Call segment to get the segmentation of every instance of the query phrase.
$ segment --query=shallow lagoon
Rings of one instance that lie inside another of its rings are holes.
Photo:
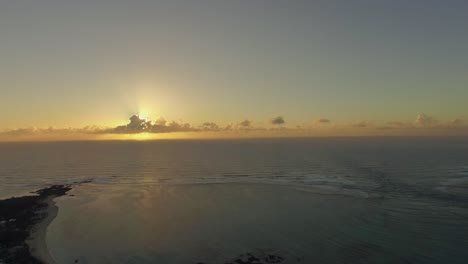
[[[315,189],[298,189],[292,186],[256,184],[200,184],[178,185],[148,185],[117,187],[90,184],[79,186],[71,192],[74,196],[58,199],[59,214],[50,227],[47,236],[47,242],[52,255],[58,263],[108,263],[227,263],[244,254],[281,256],[285,263],[444,263],[463,263],[468,245],[468,215],[463,208],[442,206],[438,207],[430,201],[422,200],[408,202],[403,199],[368,198],[330,193]]]
[[[90,181],[86,184],[73,186],[72,195],[57,198],[59,211],[48,230],[47,245],[58,263],[142,263],[226,263],[248,253],[281,255],[286,262],[321,263],[464,263],[468,256],[468,138],[328,138],[324,139],[285,139],[185,141],[123,142],[0,143],[0,196],[5,197],[22,194],[55,184]]]

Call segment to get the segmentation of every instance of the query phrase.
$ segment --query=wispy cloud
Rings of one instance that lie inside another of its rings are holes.
[[[370,121],[362,121],[346,124],[336,124],[332,127],[335,129],[355,129],[378,130],[411,131],[415,132],[411,134],[420,133],[425,133],[424,131],[432,133],[436,130],[450,132],[450,131],[454,132],[458,131],[459,132],[463,131],[468,130],[467,124],[464,119],[457,118],[450,121],[440,121],[432,116],[422,113],[417,115],[413,121],[389,121],[382,124],[377,123]]]
[[[56,128],[52,127],[44,128],[39,128],[35,127],[25,128],[11,129],[4,131],[0,132],[0,135],[13,136],[24,136],[41,134],[46,135],[66,135],[87,134],[91,134],[100,133],[103,131],[101,128],[94,126],[87,126],[83,128]]]
[[[368,128],[370,126],[370,122],[366,121],[361,121],[359,122],[353,123],[352,122],[351,127],[358,128]]]
[[[451,121],[450,120],[450,125],[455,126],[461,126],[465,124],[465,121],[461,119],[455,118],[457,119],[455,119]]]
[[[386,123],[388,127],[395,128],[405,128],[412,127],[412,123],[405,122],[399,121],[391,121]]]
[[[425,129],[451,129],[466,128],[464,119],[457,118],[450,121],[438,121],[433,117],[423,113],[422,114],[418,114],[413,122],[395,121],[387,122],[385,126],[379,128],[398,129],[420,129],[418,130]]]

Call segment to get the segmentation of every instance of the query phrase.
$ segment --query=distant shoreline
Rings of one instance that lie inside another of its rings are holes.
[[[0,263],[9,264],[24,264],[28,263],[37,264],[53,264],[54,262],[48,251],[45,239],[47,228],[57,214],[58,208],[53,200],[58,197],[63,196],[72,189],[72,185],[54,185],[32,193],[39,194],[19,197],[14,197],[0,201]]]

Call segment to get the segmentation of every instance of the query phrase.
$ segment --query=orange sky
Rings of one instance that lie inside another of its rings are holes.
[[[289,126],[286,119],[281,116],[270,119],[268,124],[247,120],[222,126],[212,122],[207,122],[197,126],[187,123],[170,121],[160,118],[155,121],[134,116],[125,124],[111,127],[101,127],[93,126],[81,128],[30,128],[5,130],[0,133],[0,141],[57,141],[80,140],[136,140],[181,139],[208,139],[231,138],[258,138],[281,137],[324,137],[347,136],[468,136],[468,127],[464,121],[460,119],[449,121],[439,121],[424,114],[419,114],[413,122],[402,122],[398,121],[379,123],[363,121],[348,123],[336,123],[331,120],[323,118],[302,126]]]

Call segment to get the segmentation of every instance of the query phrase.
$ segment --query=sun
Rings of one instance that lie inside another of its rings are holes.
[[[137,115],[140,116],[138,117],[145,120],[149,120],[150,116],[150,111],[148,109],[144,108],[140,108]]]

